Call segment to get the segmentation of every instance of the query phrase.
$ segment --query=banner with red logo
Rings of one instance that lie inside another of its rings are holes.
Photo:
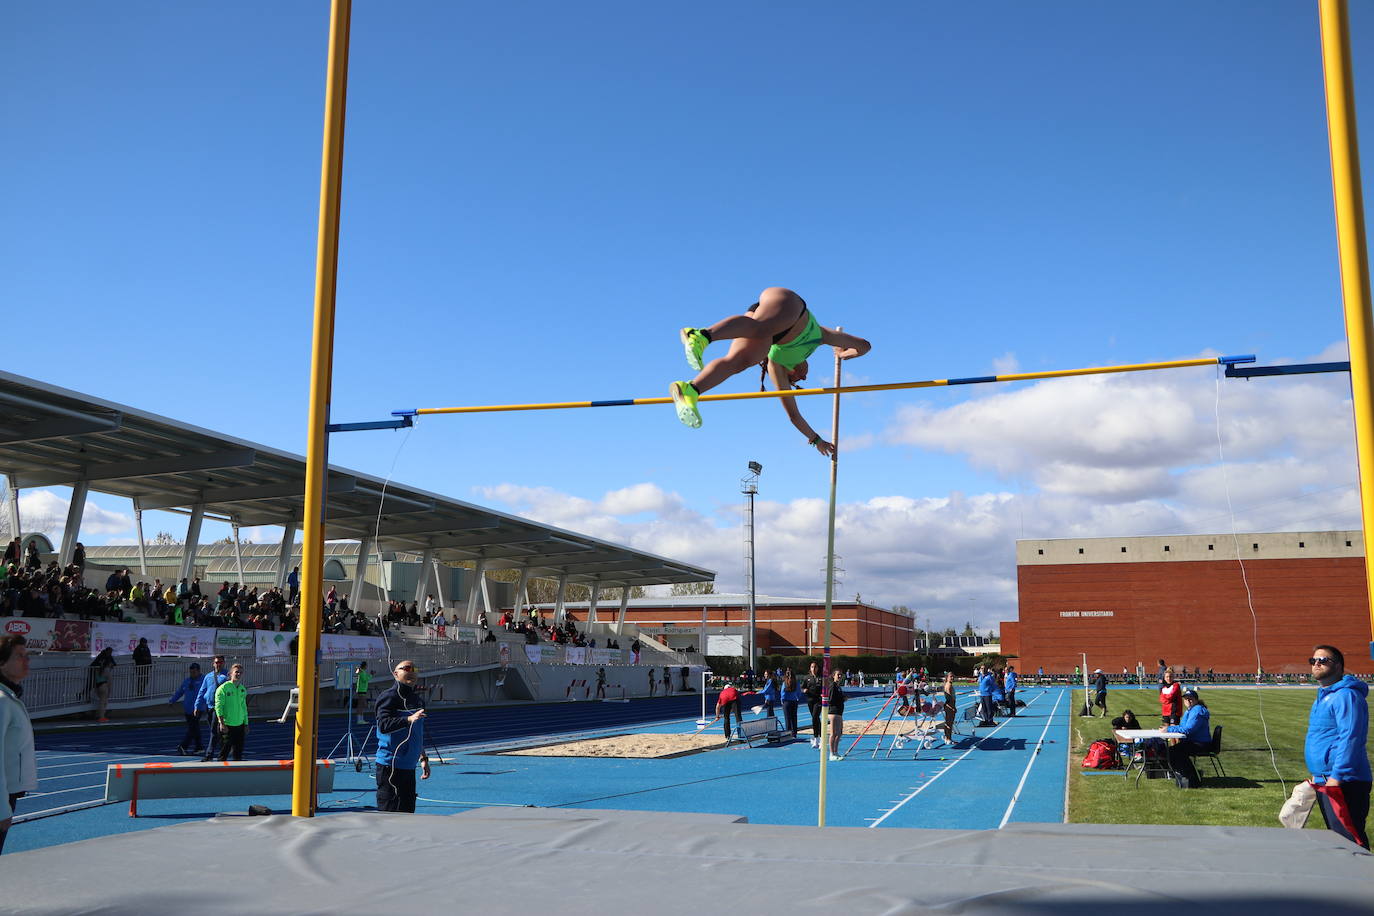
[[[0,635],[23,636],[30,651],[87,651],[89,647],[90,621],[14,617],[0,619]]]

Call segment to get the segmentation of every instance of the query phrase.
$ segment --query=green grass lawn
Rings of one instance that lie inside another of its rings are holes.
[[[1290,793],[1295,781],[1308,777],[1303,756],[1306,722],[1316,691],[1301,688],[1255,690],[1253,688],[1200,688],[1203,701],[1208,705],[1212,725],[1224,725],[1221,760],[1227,775],[1215,778],[1210,761],[1201,758],[1194,761],[1204,780],[1200,789],[1183,791],[1167,779],[1124,779],[1120,770],[1104,775],[1081,775],[1081,762],[1092,740],[1111,736],[1110,719],[1129,707],[1146,727],[1157,727],[1160,721],[1157,690],[1112,689],[1108,694],[1109,718],[1071,718],[1070,726],[1069,790],[1067,819],[1071,822],[1110,823],[1278,826],[1277,813],[1287,796],[1280,784],[1280,773]],[[1309,828],[1323,828],[1320,812],[1314,811],[1308,823]],[[1073,710],[1082,709],[1084,690],[1073,693]],[[1260,719],[1261,704],[1268,732],[1268,745]]]

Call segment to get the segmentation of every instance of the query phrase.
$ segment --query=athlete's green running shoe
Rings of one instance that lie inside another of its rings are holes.
[[[699,329],[687,327],[680,330],[680,338],[683,344],[687,361],[690,367],[696,371],[700,371],[703,367],[702,355],[709,341]]]
[[[703,424],[697,405],[699,394],[690,382],[676,381],[670,385],[670,394],[673,400],[679,420],[689,428],[698,428]]]

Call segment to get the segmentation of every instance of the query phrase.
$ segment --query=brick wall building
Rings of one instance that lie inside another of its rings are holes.
[[[1361,531],[1256,534],[1017,541],[1019,620],[1001,623],[1003,653],[1019,655],[1021,670],[1071,671],[1086,651],[1089,666],[1117,673],[1142,661],[1152,677],[1161,658],[1174,665],[1233,673],[1255,672],[1257,640],[1260,663],[1266,672],[1309,673],[1308,658],[1315,643],[1330,643],[1342,649],[1351,673],[1371,673],[1370,627]]]
[[[625,620],[678,648],[689,643],[701,647],[705,641],[700,638],[703,625],[708,633],[729,630],[744,633],[748,622],[747,595],[716,594],[712,595],[630,599]],[[846,601],[832,604],[832,652],[839,654],[868,654],[885,655],[911,653],[914,645],[914,623],[911,616],[860,602]],[[822,651],[825,605],[822,599],[791,598],[760,595],[755,598],[756,648],[763,654],[805,654]],[[618,600],[598,605],[598,621],[613,622],[618,612]],[[578,621],[586,620],[588,602],[566,604],[567,612]],[[546,614],[551,605],[539,605]]]

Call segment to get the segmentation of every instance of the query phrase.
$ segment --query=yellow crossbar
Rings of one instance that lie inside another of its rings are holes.
[[[1078,376],[1148,371],[1216,365],[1230,362],[1253,361],[1253,356],[1200,358],[1160,362],[1006,374],[1001,375],[879,384],[785,390],[713,394],[701,395],[700,401],[722,401],[811,396],[829,394],[843,394],[975,384],[1015,382]],[[671,396],[614,400],[555,402],[520,404],[425,408],[392,412],[397,415],[431,415],[622,406],[634,406],[672,403]]]

